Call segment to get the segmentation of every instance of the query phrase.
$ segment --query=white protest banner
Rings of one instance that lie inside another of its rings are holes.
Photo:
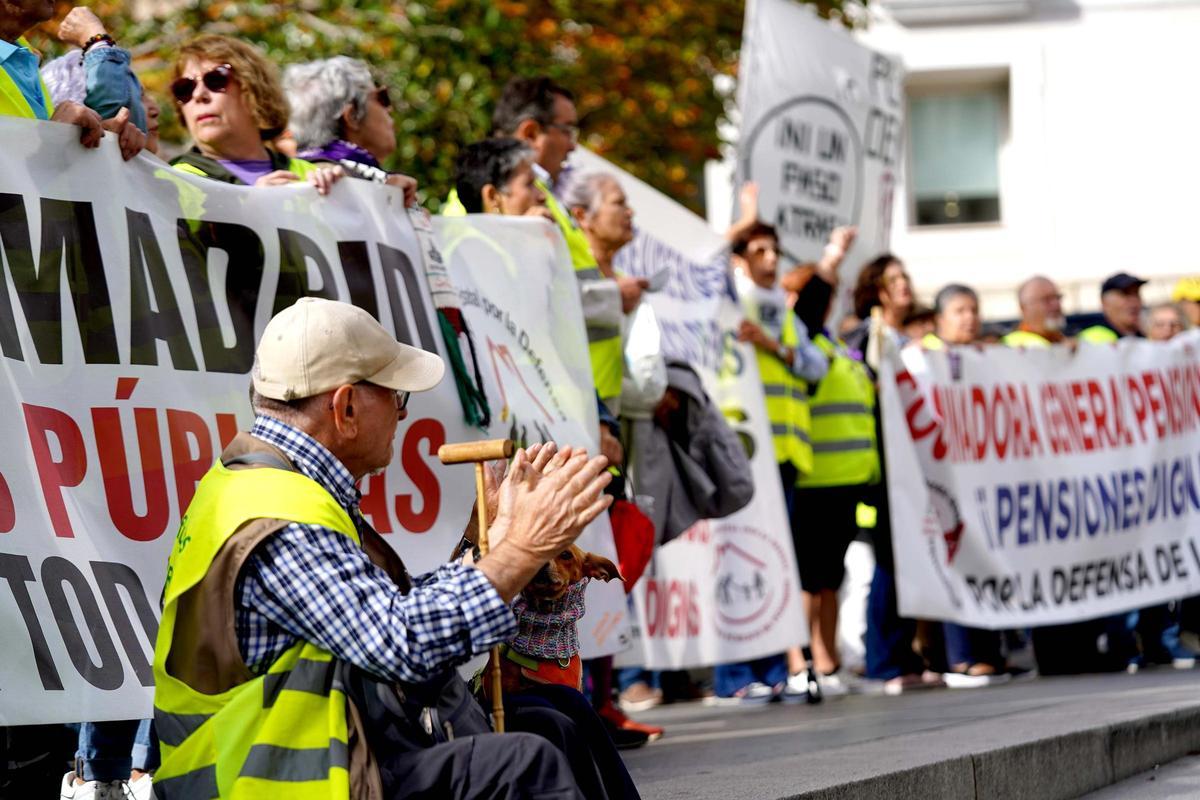
[[[784,254],[794,261],[817,261],[834,227],[857,225],[858,238],[844,261],[839,290],[840,309],[849,308],[849,295],[861,264],[889,248],[893,201],[903,155],[903,68],[899,60],[868,50],[839,26],[817,17],[811,9],[790,0],[749,0],[739,64],[738,101],[742,119],[738,146],[737,184],[753,181],[759,185],[759,218],[776,226]]]
[[[1065,623],[1126,611],[1200,593],[1200,334],[1193,333],[1166,343],[1127,340],[1115,345],[1080,345],[1076,354],[1066,347],[1022,350],[995,346],[928,351],[909,345],[899,357],[884,357],[880,380],[899,606],[903,616],[940,619],[995,629]]]
[[[652,564],[633,591],[642,653],[626,653],[623,660],[653,669],[676,669],[743,660],[774,654],[806,641],[807,629],[801,612],[798,571],[753,348],[735,341],[734,334],[741,313],[726,294],[728,263],[726,242],[689,210],[594,154],[579,150],[573,156],[573,166],[579,173],[604,172],[617,176],[635,213],[635,239],[617,254],[615,268],[629,274],[648,277],[669,270],[665,289],[645,295],[660,323],[664,356],[690,363],[700,374],[713,400],[736,417],[731,423],[750,450],[756,496],[746,507],[726,518],[698,522],[683,535],[656,550]]]
[[[458,288],[461,303],[475,342],[484,384],[492,405],[491,437],[512,439],[520,446],[547,441],[586,446],[591,453],[599,453],[599,420],[577,281],[560,231],[549,221],[480,214],[463,217],[439,217],[434,222],[452,280]],[[610,654],[628,645],[626,604],[622,584],[591,581],[587,587],[585,616],[578,623],[584,658]],[[601,515],[578,540],[578,546],[617,561],[607,515]]]
[[[398,192],[359,180],[342,180],[325,199],[305,185],[252,190],[186,175],[145,154],[126,164],[109,138],[96,151],[81,148],[73,126],[0,118],[0,265],[0,347],[5,379],[5,424],[0,431],[0,591],[0,725],[144,717],[150,715],[151,657],[168,548],[197,483],[230,438],[253,422],[247,394],[255,342],[271,315],[304,294],[351,301],[368,310],[401,340],[446,355],[421,265],[421,251]],[[397,433],[392,467],[362,482],[362,511],[418,575],[444,562],[465,524],[475,495],[470,468],[442,466],[435,455],[441,443],[481,438],[482,432],[464,426],[456,388],[449,378],[431,392],[414,396]],[[557,338],[545,309],[514,305],[514,323],[543,340]],[[549,398],[532,382],[533,393],[508,399],[514,415],[530,419]],[[540,233],[529,242],[529,259],[552,257]],[[603,647],[615,650],[616,634]]]

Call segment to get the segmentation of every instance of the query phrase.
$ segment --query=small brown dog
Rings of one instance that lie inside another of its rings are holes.
[[[541,569],[514,602],[519,628],[517,638],[501,648],[502,689],[506,692],[518,692],[530,683],[558,684],[581,690],[582,670],[577,622],[584,614],[584,593],[588,579],[624,580],[616,566],[610,560],[572,545]]]

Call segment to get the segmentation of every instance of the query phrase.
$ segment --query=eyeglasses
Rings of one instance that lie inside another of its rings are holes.
[[[546,127],[554,128],[562,132],[569,137],[572,143],[578,143],[580,132],[580,127],[576,124],[552,123],[548,123]]]
[[[192,99],[197,86],[201,82],[210,91],[220,93],[226,92],[233,77],[233,68],[228,63],[213,68],[202,75],[199,80],[189,77],[180,77],[171,83],[170,90],[176,101],[182,105],[187,103]]]
[[[354,385],[362,385],[369,386],[389,392],[394,396],[397,412],[401,412],[406,410],[411,394],[409,391],[392,390],[382,386],[365,381],[359,381]],[[333,409],[334,405],[332,401],[328,404],[328,409]]]
[[[376,89],[373,93],[373,95],[379,104],[386,109],[390,109],[392,106],[388,88],[385,86]]]

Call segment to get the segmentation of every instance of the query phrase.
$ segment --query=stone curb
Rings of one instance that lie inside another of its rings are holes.
[[[1200,749],[1200,704],[1191,707],[1110,724],[949,759],[834,786],[782,797],[778,800],[935,800],[940,797],[949,800],[1067,800],[1105,787]]]

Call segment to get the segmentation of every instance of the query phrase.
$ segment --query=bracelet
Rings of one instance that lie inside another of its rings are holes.
[[[110,46],[115,47],[115,39],[107,33],[100,33],[89,38],[85,43],[82,49],[85,54],[91,48],[95,45],[105,41]]]

